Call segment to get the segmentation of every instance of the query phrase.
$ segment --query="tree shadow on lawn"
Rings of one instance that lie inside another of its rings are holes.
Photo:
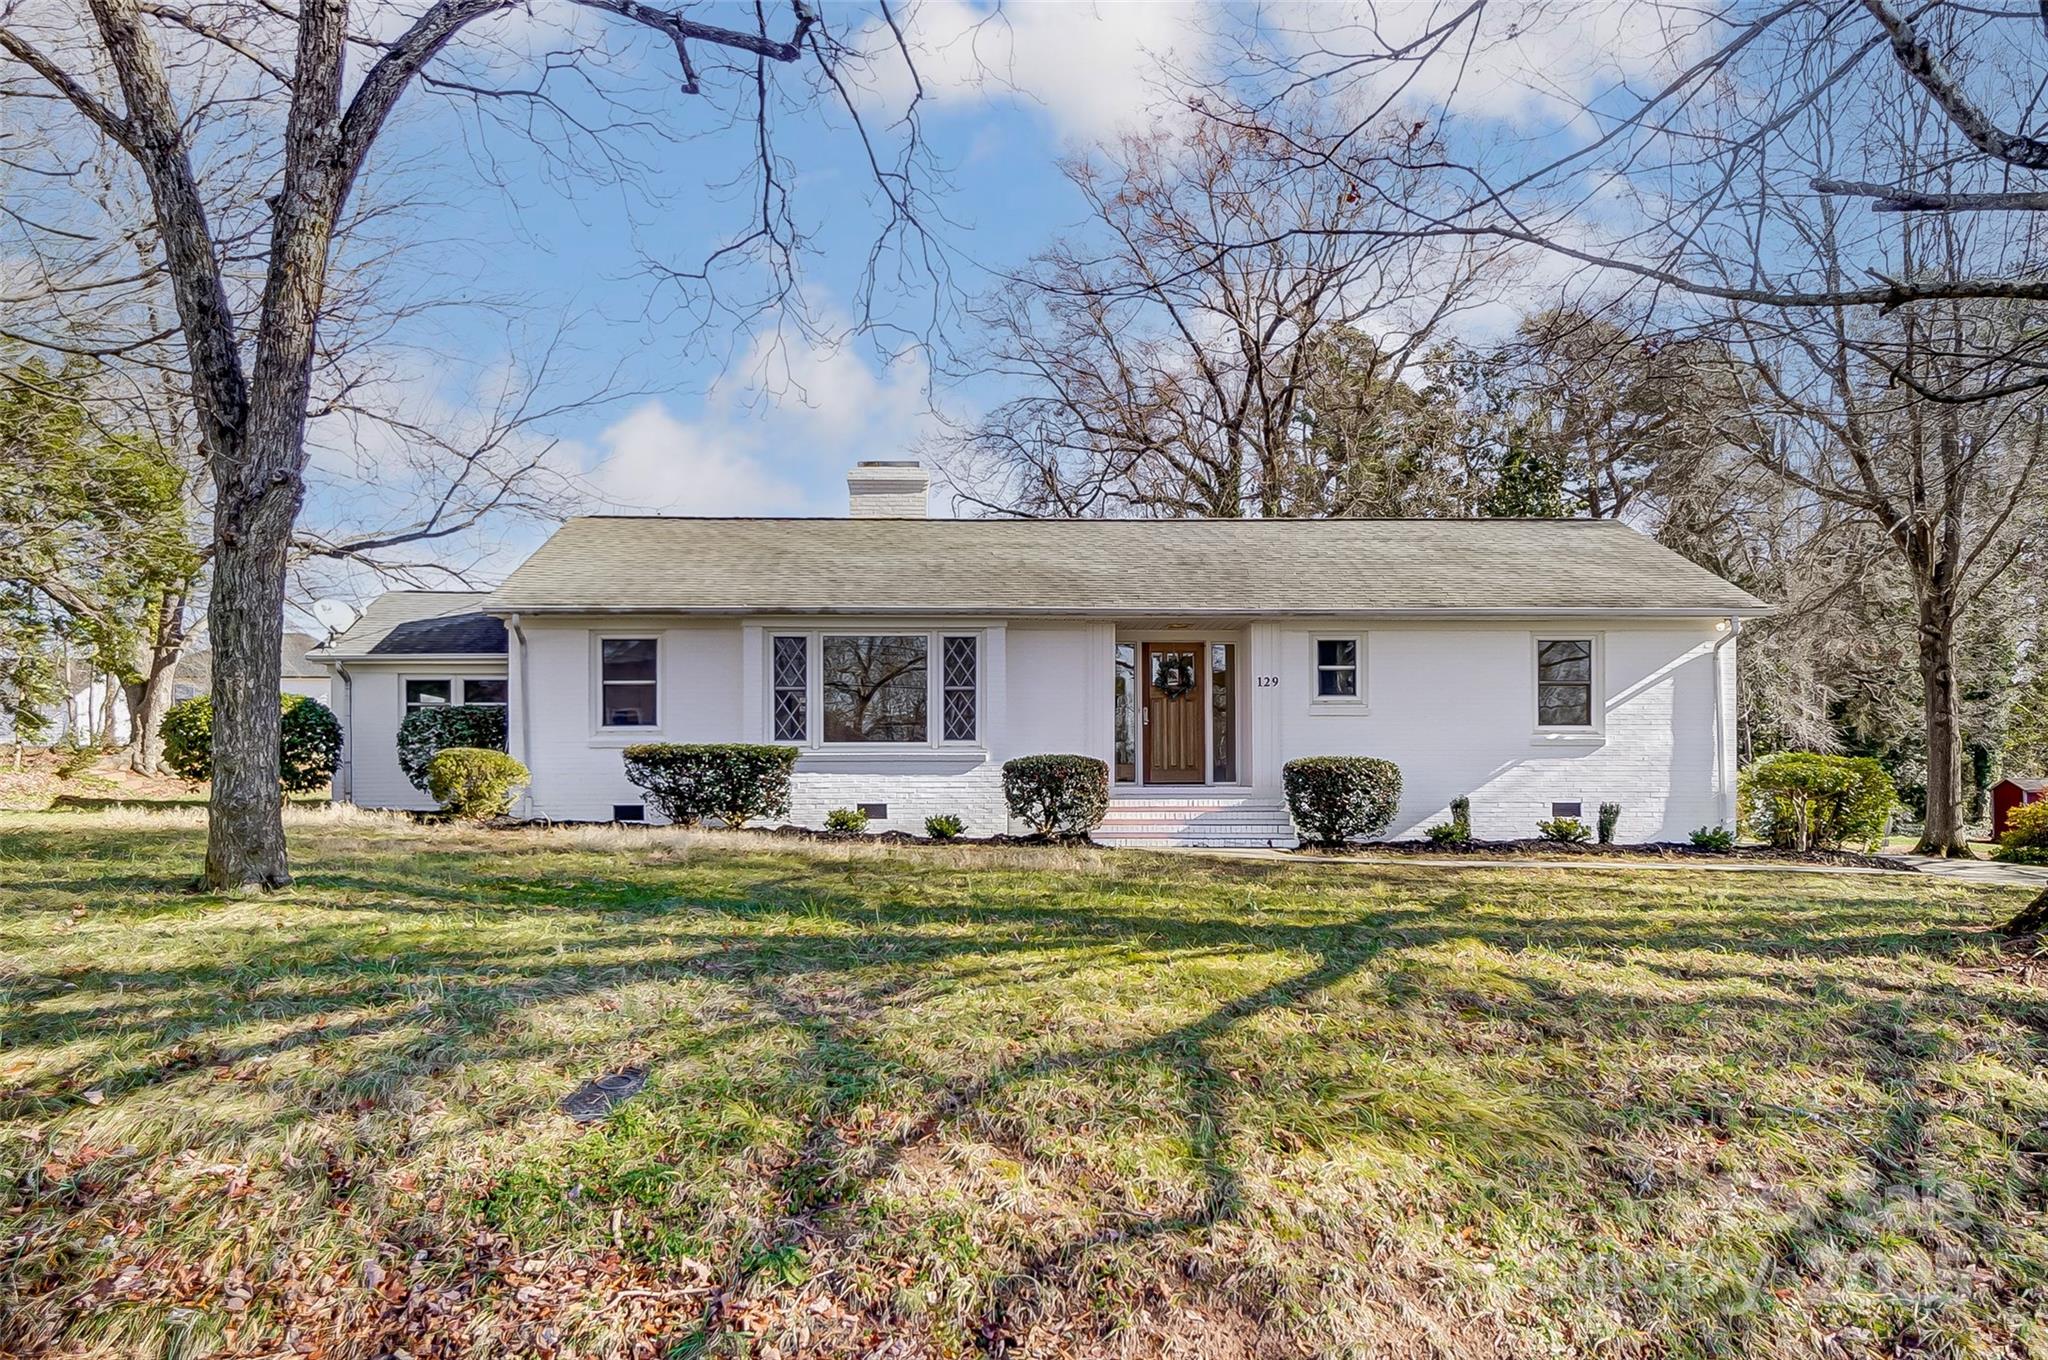
[[[864,865],[856,887],[839,866],[766,855],[738,866],[754,880],[738,891],[706,892],[687,862],[626,878],[570,873],[532,880],[489,879],[476,891],[361,870],[303,874],[305,889],[370,899],[317,905],[322,912],[417,915],[557,913],[585,938],[497,948],[468,930],[367,939],[362,925],[320,923],[288,939],[251,938],[237,957],[165,969],[82,968],[14,994],[8,1029],[18,1046],[80,1033],[122,1045],[155,1037],[147,1056],[110,1071],[84,1059],[0,1100],[0,1118],[48,1118],[76,1105],[88,1074],[111,1105],[208,1066],[232,1066],[304,1048],[389,1041],[372,1060],[301,1083],[280,1124],[366,1099],[394,1103],[454,1067],[573,1059],[674,1028],[654,1023],[585,1044],[518,1039],[505,1031],[513,1016],[633,985],[687,980],[741,993],[771,1017],[719,1032],[726,1044],[775,1024],[803,1041],[784,1064],[786,1102],[805,1112],[793,1151],[774,1179],[775,1226],[766,1239],[731,1253],[701,1327],[718,1332],[723,1302],[761,1288],[764,1263],[838,1233],[840,1222],[905,1156],[1028,1083],[1137,1065],[1170,1069],[1183,1093],[1178,1116],[1197,1188],[1181,1204],[1153,1214],[1106,1207],[1089,1231],[1023,1249],[983,1291],[972,1327],[998,1354],[1026,1334],[1099,1247],[1151,1239],[1197,1240],[1244,1209],[1237,1155],[1242,1113],[1271,1099],[1225,1073],[1214,1049],[1248,1022],[1346,988],[1368,967],[1380,973],[1373,998],[1396,1018],[1452,1003],[1472,978],[1425,954],[1441,945],[1480,946],[1508,959],[1539,949],[1613,968],[1668,968],[1693,988],[1769,980],[1661,956],[1702,951],[1783,959],[1870,957],[1874,969],[1948,951],[1958,931],[1901,928],[1899,901],[1876,894],[1817,905],[1786,925],[1761,890],[1723,893],[1673,924],[1661,899],[1640,908],[1606,904],[1599,920],[1560,920],[1502,906],[1500,887],[1432,872],[1317,879],[1289,866],[1236,866],[1193,890],[1170,874],[1098,885],[1060,875],[1065,904],[1011,887],[973,892],[973,868],[878,893],[905,871]],[[949,1074],[907,1052],[876,1016],[997,988],[1046,991],[1102,966],[1173,972],[1219,961],[1301,960],[1306,966],[1147,1033],[1029,1054],[981,1073]],[[1868,1003],[1743,994],[1703,999],[1621,999],[1590,978],[1570,988],[1549,973],[1495,966],[1472,1001],[1531,1043],[1578,1031],[1696,1034],[1706,1013],[1722,1036],[1714,1051],[1770,1048],[1762,1033],[1784,1011],[1827,1004],[1862,1017]],[[862,1142],[843,1122],[884,1069],[916,1082],[924,1109],[887,1138]],[[1480,1149],[1503,1131],[1465,1110],[1409,1111],[1409,1139]],[[1309,922],[1234,915],[1227,888],[1299,891],[1309,882],[1328,889],[1328,903],[1292,903],[1273,914],[1323,913]],[[1936,1010],[2004,1003],[1945,984],[1889,981],[1909,1025],[1908,991]],[[1549,1110],[1581,1125],[1599,1118],[1567,1075],[1529,1077]],[[1399,1033],[1350,1037],[1394,1067],[1413,1058]],[[1643,1102],[1635,1117],[1682,1123],[1698,1111]],[[255,1021],[296,1026],[283,1035],[236,1041],[230,1032]],[[538,1114],[556,1092],[531,1091],[512,1108]],[[222,1124],[239,1139],[263,1132],[261,1118]],[[1819,1218],[1803,1231],[1819,1239],[1839,1235],[1841,1226]],[[743,932],[788,921],[801,927],[760,938]],[[40,1007],[62,995],[61,1015]]]

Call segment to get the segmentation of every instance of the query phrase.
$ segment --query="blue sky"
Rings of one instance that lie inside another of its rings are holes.
[[[415,94],[363,192],[420,204],[392,230],[409,245],[391,280],[407,295],[431,300],[498,299],[500,305],[432,309],[402,326],[387,364],[389,398],[430,420],[459,427],[550,352],[544,395],[557,402],[610,392],[522,432],[584,481],[561,510],[604,508],[690,514],[843,514],[845,468],[859,457],[902,457],[929,427],[927,362],[914,350],[890,362],[874,341],[817,342],[847,329],[877,220],[874,186],[844,119],[785,112],[776,118],[799,226],[812,236],[802,278],[812,326],[742,333],[714,318],[709,326],[646,267],[650,256],[689,268],[747,219],[747,205],[716,187],[746,161],[748,128],[720,127],[736,100],[730,85],[696,101],[674,95],[674,53],[579,12],[567,45],[603,55],[593,83],[654,114],[655,127],[617,132],[606,142],[640,163],[631,188],[561,168],[556,155],[501,129],[483,132],[458,102]],[[1204,72],[1218,51],[1206,35],[1254,12],[1190,3],[1008,3],[996,19],[982,0],[925,0],[902,9],[926,89],[923,132],[939,167],[940,238],[959,295],[974,295],[1040,247],[1085,228],[1083,206],[1058,169],[1059,159],[1160,115],[1159,60]],[[1493,116],[1488,136],[1543,122],[1523,72],[1558,79],[1558,64],[1624,46],[1590,8],[1466,74],[1461,93]],[[398,450],[374,448],[375,435],[331,429],[315,437],[329,475],[316,488],[310,514],[345,519],[405,484]],[[564,45],[559,0],[539,0],[532,17],[475,45],[467,74],[531,74],[537,52]],[[433,550],[486,583],[539,541],[546,527],[523,519]],[[910,93],[900,64],[886,60],[867,79],[861,105],[883,128]],[[879,309],[916,328],[933,300],[914,267],[879,290]],[[1311,26],[1340,12],[1310,2],[1260,11]],[[566,108],[585,119],[616,110],[558,80]],[[694,6],[697,17],[751,27],[751,6]],[[971,385],[939,387],[948,410],[966,412],[986,396]],[[873,10],[827,3],[828,20],[843,27]],[[352,473],[390,468],[381,494]]]

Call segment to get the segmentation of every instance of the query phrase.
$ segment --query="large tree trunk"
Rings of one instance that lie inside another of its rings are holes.
[[[216,461],[215,548],[209,631],[214,654],[213,768],[206,875],[211,888],[278,887],[289,883],[279,770],[282,609],[289,546],[304,493],[304,439],[316,327],[325,285],[335,215],[347,180],[335,154],[347,0],[307,0],[299,6],[295,93],[286,125],[282,188],[272,201],[274,218],[246,416],[237,447]]]
[[[280,887],[290,883],[279,780],[282,602],[284,586],[284,535],[223,532],[230,510],[224,505],[218,518],[209,626],[213,660],[212,771],[205,881],[211,888]]]
[[[1960,702],[1954,663],[1955,619],[1937,604],[1922,604],[1919,625],[1919,664],[1923,684],[1926,755],[1926,816],[1918,853],[1970,857],[1962,814],[1963,789]]]

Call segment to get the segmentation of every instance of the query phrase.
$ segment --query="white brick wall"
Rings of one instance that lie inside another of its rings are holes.
[[[402,680],[449,678],[464,676],[503,677],[507,674],[503,659],[494,658],[479,661],[441,662],[422,660],[399,662],[344,662],[349,682],[344,686],[338,675],[332,687],[333,706],[344,727],[343,759],[347,789],[349,801],[367,807],[424,811],[436,808],[433,799],[410,784],[397,762],[396,735],[404,714]]]
[[[793,779],[792,820],[800,825],[821,826],[829,809],[881,802],[888,806],[889,818],[869,822],[871,831],[899,830],[922,836],[925,817],[946,812],[961,818],[969,835],[996,835],[1010,830],[998,762],[985,762],[952,774],[889,774],[799,771]]]
[[[1357,626],[1286,625],[1280,632],[1277,688],[1253,693],[1278,707],[1279,758],[1305,754],[1363,754],[1392,759],[1403,771],[1403,798],[1387,839],[1418,838],[1431,823],[1446,820],[1452,797],[1471,797],[1474,834],[1491,840],[1532,836],[1555,802],[1579,802],[1590,827],[1603,800],[1622,804],[1619,841],[1684,840],[1692,828],[1723,822],[1732,768],[1714,717],[1716,621],[1601,623],[1582,619],[1533,624],[1383,624],[1365,628],[1367,681],[1363,708],[1319,707],[1313,703],[1313,641],[1318,634]],[[1599,636],[1601,733],[1592,738],[1539,736],[1534,719],[1533,638]],[[1733,725],[1733,643],[1720,648],[1722,716]]]
[[[1733,646],[1711,621],[1317,623],[1290,619],[1256,624],[1244,632],[1240,676],[1249,794],[1278,799],[1280,765],[1295,754],[1370,754],[1392,759],[1404,770],[1404,795],[1390,838],[1419,837],[1460,793],[1472,798],[1475,832],[1490,839],[1532,835],[1555,801],[1579,802],[1590,825],[1602,800],[1622,803],[1620,840],[1682,840],[1692,828],[1726,820],[1732,799]],[[513,749],[535,772],[528,813],[566,820],[600,820],[645,796],[624,779],[620,748],[632,742],[764,740],[763,659],[749,654],[766,646],[760,620],[523,620],[524,668],[513,638]],[[920,831],[926,815],[950,811],[980,834],[1006,829],[999,764],[1013,755],[1059,751],[1109,756],[1111,654],[1117,632],[1109,622],[971,621],[987,628],[984,751],[806,752],[798,762],[792,819],[817,826],[830,808],[885,801],[890,817],[875,828]],[[1601,732],[1589,738],[1560,739],[1535,732],[1532,637],[1599,635]],[[660,637],[660,728],[627,734],[597,732],[592,688],[594,638],[604,634]],[[398,666],[378,680],[359,670],[356,798],[373,806],[423,806],[384,752],[396,731]],[[1365,636],[1366,703],[1349,709],[1313,705],[1313,638],[1330,630]]]

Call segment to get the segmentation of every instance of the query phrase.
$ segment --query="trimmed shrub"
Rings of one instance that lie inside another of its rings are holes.
[[[1723,826],[1701,826],[1690,833],[1691,844],[1698,849],[1724,852],[1732,849],[1734,842],[1734,834]]]
[[[280,741],[281,787],[289,793],[314,792],[332,779],[342,744],[341,726],[332,711],[317,700],[300,694],[280,695],[281,728]],[[164,760],[167,767],[184,779],[198,781],[211,778],[211,697],[201,695],[170,706],[158,728],[165,745]]]
[[[1050,754],[1020,757],[1004,762],[1003,785],[1008,810],[1041,837],[1055,839],[1084,837],[1106,817],[1109,800],[1109,771],[1104,761],[1081,755]]]
[[[438,751],[452,748],[505,750],[507,734],[506,708],[498,705],[446,705],[418,708],[403,719],[397,733],[398,764],[414,787],[428,792],[427,767]]]
[[[1433,825],[1426,829],[1426,837],[1431,845],[1462,844],[1466,843],[1468,838],[1460,834],[1460,830],[1456,822],[1447,822]]]
[[[1379,834],[1391,821],[1398,805],[1402,784],[1399,768],[1389,760],[1360,756],[1321,756],[1296,758],[1283,765],[1283,782],[1290,815],[1298,833],[1309,843],[1326,847],[1340,846],[1349,840]]]
[[[867,813],[857,808],[835,808],[828,811],[825,819],[826,829],[836,833],[857,834],[865,832],[870,820]]]
[[[626,779],[646,791],[648,803],[669,821],[687,827],[712,816],[734,829],[755,818],[788,817],[791,803],[791,777],[797,754],[795,747],[758,744],[688,744],[656,743],[627,746],[623,753]]]
[[[936,814],[925,819],[924,825],[927,836],[933,840],[946,841],[956,839],[964,833],[965,827],[961,818],[952,814]]]
[[[1593,833],[1580,819],[1571,817],[1560,817],[1541,822],[1537,828],[1540,836],[1543,840],[1561,844],[1582,844],[1591,839]]]
[[[1472,840],[1470,816],[1470,800],[1468,796],[1459,796],[1450,802],[1451,824],[1456,830],[1456,839],[1461,842],[1468,842]]]
[[[1604,802],[1599,805],[1597,831],[1598,842],[1603,845],[1612,845],[1621,810],[1621,805],[1613,802]]]
[[[525,785],[531,775],[521,763],[502,751],[484,748],[448,747],[436,753],[428,762],[426,774],[427,790],[446,815],[466,820],[487,820],[508,814],[515,790]]]
[[[2014,809],[2008,819],[2008,829],[2000,838],[1995,858],[2005,862],[2028,863],[2048,862],[2048,802],[2037,802],[2023,805]]]
[[[1746,826],[1777,848],[1797,850],[1838,848],[1846,843],[1875,844],[1883,834],[1896,797],[1891,779],[1876,759],[1787,751],[1755,761],[1742,776],[1740,802]]]

